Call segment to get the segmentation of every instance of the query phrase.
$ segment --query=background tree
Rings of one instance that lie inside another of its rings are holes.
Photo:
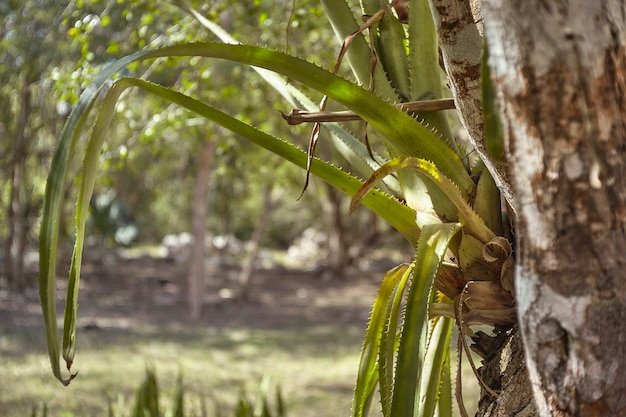
[[[202,130],[201,121],[193,115],[175,106],[162,107],[162,103],[139,92],[134,92],[119,103],[118,114],[130,122],[116,126],[112,140],[107,142],[102,160],[104,173],[101,188],[114,188],[119,198],[128,202],[137,215],[142,239],[156,241],[166,234],[190,230],[189,216],[171,216],[171,210],[181,213],[190,212],[192,181],[188,174],[195,171],[198,144],[181,133],[189,125]],[[194,19],[170,3],[158,8],[148,2],[134,1],[114,5],[87,1],[75,11],[75,16],[91,16],[95,23],[90,26],[68,20],[74,40],[82,46],[83,66],[92,68],[146,46],[154,48],[164,44],[216,39]],[[276,93],[251,71],[229,63],[195,59],[188,61],[173,59],[149,65],[139,64],[129,67],[130,74],[139,74],[147,70],[146,78],[162,85],[173,86],[210,102],[220,102],[235,115],[259,127],[282,132],[296,140],[302,140],[296,132],[305,132],[305,126],[293,132],[275,116],[285,107],[278,102]],[[326,22],[319,10],[302,2],[287,26],[292,7],[269,8],[260,3],[232,4],[217,2],[209,6],[202,3],[199,10],[233,32],[243,42],[265,44],[273,48],[306,48],[319,63],[331,59],[333,48],[324,48],[332,39],[321,40],[321,33],[328,30],[321,22]],[[216,166],[209,185],[212,197],[210,211],[215,214],[207,219],[208,229],[215,234],[234,234],[241,239],[247,239],[253,231],[258,206],[263,199],[258,177],[245,167],[261,165],[268,160],[264,152],[233,137],[225,137],[218,140]],[[288,215],[277,215],[278,221],[268,224],[269,241],[287,245],[303,230],[306,218],[314,218],[313,212],[304,210],[298,219]],[[294,169],[274,159],[279,168],[273,172],[283,187],[298,189],[301,184]],[[285,203],[275,209],[293,213],[289,208],[299,204],[285,191]],[[318,205],[315,196],[305,195],[304,199],[314,208]],[[145,112],[145,108],[154,108],[154,112]]]
[[[37,212],[40,208],[46,162],[55,137],[60,130],[63,119],[69,111],[69,105],[59,100],[59,95],[49,94],[54,84],[51,75],[55,68],[65,67],[77,57],[77,50],[71,44],[56,41],[64,36],[61,21],[66,6],[65,2],[43,0],[35,2],[4,2],[0,7],[1,24],[0,29],[0,106],[3,110],[0,119],[0,175],[2,208],[4,221],[0,225],[0,233],[3,237],[3,264],[4,276],[12,288],[24,289],[27,284],[24,272],[24,253],[36,223]]]

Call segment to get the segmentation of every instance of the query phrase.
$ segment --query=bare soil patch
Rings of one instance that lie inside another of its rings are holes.
[[[209,326],[218,328],[235,327],[262,329],[289,329],[326,323],[339,324],[366,324],[370,307],[383,274],[379,272],[352,272],[343,278],[328,280],[311,271],[288,270],[280,267],[256,271],[252,277],[248,300],[237,300],[238,285],[237,280],[238,269],[234,267],[208,267],[206,280],[207,286],[203,315],[198,322],[189,319],[185,305],[185,282],[187,274],[187,265],[173,262],[169,260],[144,256],[136,259],[118,259],[112,267],[90,262],[83,264],[79,300],[79,326],[94,331],[115,319],[139,321],[148,324],[175,324],[182,327]],[[6,330],[11,327],[32,324],[41,317],[37,291],[34,287],[21,294],[4,291],[0,295],[0,326]],[[65,298],[66,279],[59,277],[59,298]],[[60,301],[58,306],[60,313],[64,306]]]

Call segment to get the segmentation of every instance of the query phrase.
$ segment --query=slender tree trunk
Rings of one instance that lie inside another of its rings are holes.
[[[272,192],[273,184],[269,182],[264,186],[263,193],[263,200],[261,210],[257,219],[252,235],[250,239],[245,257],[242,264],[242,270],[238,278],[240,289],[239,297],[244,300],[248,300],[249,296],[250,281],[254,270],[254,266],[258,255],[261,240],[269,219],[269,215],[272,205],[272,200],[271,196]]]
[[[26,129],[31,108],[31,97],[30,86],[27,82],[20,92],[18,101],[19,109],[11,168],[10,183],[10,200],[7,206],[7,220],[8,232],[5,249],[5,269],[12,288],[23,291],[25,285],[24,278],[24,254],[28,226],[24,203],[24,185],[25,165],[27,154]]]
[[[490,48],[490,64],[501,107],[516,204],[518,209],[516,288],[520,327],[524,342],[529,375],[538,411],[541,416],[624,416],[626,412],[626,251],[626,6],[622,0],[574,0],[567,2],[536,0],[515,1],[485,0],[482,6],[485,32]]]
[[[482,106],[482,96],[480,86],[480,74],[481,56],[483,40],[477,18],[478,9],[477,0],[428,0],[436,27],[444,64],[459,116],[473,146],[489,170],[506,200],[514,207],[515,203],[508,172],[505,166],[492,162],[487,152],[484,142],[484,136]]]
[[[208,139],[203,142],[200,158],[198,164],[192,207],[192,232],[194,239],[190,261],[190,268],[188,276],[187,289],[187,296],[189,312],[192,319],[197,319],[201,316],[206,285],[205,284],[205,270],[204,266],[205,252],[206,219],[208,210],[207,207],[207,193],[210,174],[213,164],[213,158],[215,150],[215,139]]]
[[[328,239],[327,243],[328,249],[328,263],[332,274],[332,278],[341,278],[344,274],[346,268],[351,260],[348,251],[349,247],[346,236],[344,224],[343,195],[335,188],[325,184],[327,194],[327,198],[323,204],[327,219],[327,233]]]

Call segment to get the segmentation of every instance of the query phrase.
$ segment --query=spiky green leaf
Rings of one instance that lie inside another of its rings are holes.
[[[385,322],[381,336],[378,361],[379,365],[379,387],[383,416],[388,417],[391,415],[391,409],[393,394],[393,382],[394,374],[395,354],[399,345],[399,338],[400,334],[398,325],[400,316],[402,309],[402,303],[404,298],[406,285],[412,272],[412,269],[407,269],[398,284],[394,289],[387,307]]]
[[[382,138],[393,156],[417,156],[431,161],[462,190],[472,189],[473,183],[459,156],[446,145],[429,129],[399,109],[357,85],[303,60],[278,52],[263,48],[243,45],[229,45],[209,43],[196,43],[167,47],[148,52],[140,57],[143,59],[176,56],[200,56],[225,59],[276,71],[321,92],[356,113],[382,134]]]
[[[419,398],[420,402],[417,417],[429,417],[433,416],[440,398],[440,390],[442,383],[442,374],[450,360],[450,343],[454,321],[449,318],[440,317],[433,320],[433,329],[429,338],[421,377]]]
[[[63,192],[69,159],[86,118],[103,84],[121,69],[142,55],[142,52],[124,58],[110,65],[101,72],[85,90],[68,118],[61,135],[61,140],[54,155],[50,169],[45,192],[39,243],[40,264],[39,291],[46,334],[49,357],[54,376],[66,386],[76,374],[65,377],[62,374],[59,360],[60,354],[57,331],[56,316],[56,265],[57,249]]]
[[[456,223],[426,225],[423,229],[418,244],[416,253],[415,266],[407,301],[406,312],[398,354],[394,388],[394,394],[391,414],[395,416],[412,416],[419,408],[419,396],[427,344],[427,334],[428,310],[430,294],[437,271],[444,258],[451,239],[460,229],[460,225]]]
[[[354,396],[352,415],[354,417],[362,417],[366,414],[365,412],[369,407],[372,392],[378,380],[378,364],[377,362],[381,339],[381,335],[384,330],[389,302],[393,300],[392,295],[394,290],[406,275],[408,270],[409,274],[413,266],[406,264],[402,264],[387,272],[383,280],[373,305],[362,350]]]
[[[464,194],[473,194],[474,185],[469,191],[461,192],[456,185],[441,172],[435,164],[423,159],[411,157],[405,158],[395,158],[390,161],[374,172],[359,191],[353,197],[350,207],[351,211],[355,210],[360,202],[384,177],[404,168],[412,168],[422,173],[432,180],[437,186],[450,200],[455,206],[462,224],[463,224],[465,233],[471,234],[484,243],[492,239],[496,235],[485,224],[483,220],[479,217],[465,199]]]

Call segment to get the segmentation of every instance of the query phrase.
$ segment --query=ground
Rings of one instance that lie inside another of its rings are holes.
[[[383,272],[352,272],[342,279],[327,280],[313,272],[290,270],[278,267],[254,273],[249,301],[238,301],[231,298],[236,289],[236,268],[209,268],[207,275],[208,288],[203,317],[197,321],[189,320],[180,294],[187,268],[185,264],[145,256],[134,259],[117,259],[113,265],[104,266],[93,262],[84,264],[79,299],[78,343],[76,365],[79,375],[68,388],[63,387],[52,378],[47,357],[38,294],[34,287],[22,295],[6,291],[0,292],[0,390],[0,413],[4,416],[22,416],[46,402],[52,416],[93,416],[106,414],[106,396],[127,405],[131,400],[131,390],[137,389],[147,365],[154,368],[166,394],[171,392],[178,374],[182,372],[191,408],[197,408],[202,396],[209,404],[209,410],[217,402],[229,416],[231,403],[242,388],[252,392],[265,375],[283,390],[290,415],[305,416],[348,414],[358,363],[359,352],[370,306],[377,291]],[[66,281],[59,279],[59,297],[63,299]]]
[[[182,374],[187,396],[189,415],[199,415],[202,401],[213,416],[213,406],[219,406],[224,416],[231,416],[236,398],[243,388],[252,398],[263,377],[271,377],[274,388],[279,385],[286,401],[288,415],[297,417],[348,416],[368,314],[384,272],[402,259],[389,260],[366,272],[351,271],[342,279],[329,279],[325,274],[277,267],[258,270],[252,277],[250,299],[244,302],[231,298],[237,289],[235,267],[209,267],[206,281],[208,285],[203,315],[199,321],[189,320],[180,291],[188,269],[185,263],[143,256],[130,259],[119,258],[108,266],[88,261],[84,264],[79,298],[78,345],[74,369],[80,374],[67,388],[53,379],[48,360],[38,295],[34,286],[23,294],[0,290],[0,415],[8,417],[27,416],[35,407],[40,413],[45,403],[51,417],[106,416],[108,402],[127,416],[132,406],[133,392],[138,388],[147,367],[155,368],[165,406],[171,400],[178,376]],[[476,406],[476,383],[468,369],[464,373],[466,405],[470,411]],[[64,298],[67,264],[59,268],[59,299]],[[59,318],[64,308],[59,300]]]

